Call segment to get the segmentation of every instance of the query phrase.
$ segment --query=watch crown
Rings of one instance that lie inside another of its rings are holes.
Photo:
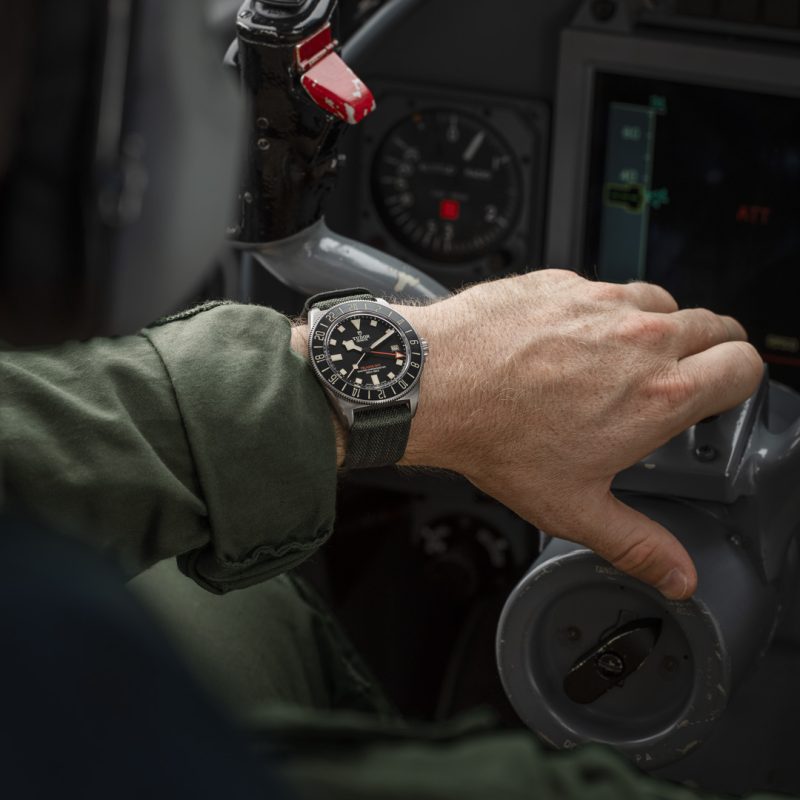
[[[427,357],[429,352],[429,348],[427,340],[423,339],[420,339],[420,342],[422,350],[423,356]]]

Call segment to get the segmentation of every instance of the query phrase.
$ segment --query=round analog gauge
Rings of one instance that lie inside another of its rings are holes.
[[[390,130],[378,150],[373,164],[372,187],[377,210],[390,233],[412,252],[434,261],[451,262],[470,260],[482,256],[502,244],[512,229],[520,210],[522,189],[517,160],[503,139],[481,119],[458,111],[431,110],[414,113]]]
[[[403,317],[389,308],[377,313],[346,309],[326,313],[315,326],[310,343],[311,360],[315,368],[332,389],[347,399],[364,402],[390,401],[401,396],[412,386],[419,374],[423,357],[421,344],[415,332]]]

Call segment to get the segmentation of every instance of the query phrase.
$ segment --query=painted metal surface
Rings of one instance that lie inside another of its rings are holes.
[[[686,602],[666,601],[657,591],[616,570],[589,550],[554,538],[506,602],[497,633],[498,665],[506,693],[522,719],[544,739],[564,749],[589,740],[609,743],[648,770],[675,765],[706,740],[723,720],[730,698],[762,658],[774,637],[781,607],[789,604],[798,578],[796,561],[788,557],[789,546],[800,530],[800,395],[770,381],[766,372],[758,390],[737,408],[694,426],[618,476],[613,487],[622,500],[670,530],[686,548],[698,569],[698,592]],[[589,656],[628,625],[646,619],[660,619],[663,628],[657,644],[625,679],[596,693],[583,705],[564,695],[564,680],[576,664],[589,669],[601,669]],[[584,643],[570,652],[571,639]],[[577,631],[579,635],[562,637],[561,631]],[[663,632],[676,631],[670,643]],[[680,777],[680,771],[663,774]]]

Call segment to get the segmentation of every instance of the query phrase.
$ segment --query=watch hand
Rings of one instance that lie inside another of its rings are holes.
[[[342,345],[349,351],[357,351],[362,352],[362,348],[354,343],[352,339],[350,340],[343,340]]]
[[[402,358],[403,354],[399,352],[390,352],[371,350],[369,354],[375,354],[394,357],[395,358]]]
[[[372,348],[376,347],[395,333],[394,329],[387,331],[387,333],[383,336],[371,344]]]
[[[359,359],[353,366],[351,370],[348,374],[346,378],[346,380],[350,378],[354,371],[358,368],[365,357],[367,353],[362,353],[361,357]]]

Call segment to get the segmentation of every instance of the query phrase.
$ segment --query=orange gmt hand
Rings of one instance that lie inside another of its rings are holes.
[[[395,358],[402,358],[404,354],[397,352],[388,352],[371,350],[369,354],[375,354],[389,356]]]

